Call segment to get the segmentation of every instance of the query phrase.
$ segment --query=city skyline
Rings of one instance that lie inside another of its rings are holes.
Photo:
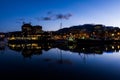
[[[22,0],[18,1],[19,0],[1,0],[0,3],[0,7],[1,11],[0,20],[1,23],[0,32],[20,31],[21,30],[21,26],[23,21],[29,23],[30,21],[32,25],[39,25],[43,26],[43,30],[49,31],[53,30],[57,30],[61,28],[60,27],[61,20],[46,20],[48,21],[42,20],[38,20],[35,18],[39,18],[49,16],[50,13],[51,14],[69,14],[73,15],[69,18],[69,20],[64,19],[62,20],[63,24],[62,28],[66,27],[75,26],[73,25],[91,24],[101,24],[109,26],[120,27],[120,22],[119,24],[120,18],[119,20],[120,14],[119,7],[120,9],[120,1],[118,0],[24,0],[26,1]],[[49,11],[49,14],[48,13]]]

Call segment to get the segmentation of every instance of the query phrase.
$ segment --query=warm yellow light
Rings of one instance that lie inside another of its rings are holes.
[[[118,49],[120,48],[119,44],[118,47],[117,45]]]
[[[41,49],[41,47],[36,47],[36,49]]]
[[[37,37],[32,37],[32,40],[37,40]]]
[[[15,37],[10,37],[9,40],[15,40]]]
[[[31,46],[31,44],[27,44],[26,46]]]
[[[106,52],[108,49],[109,48],[106,48]]]
[[[120,35],[119,31],[117,34]]]
[[[13,49],[15,46],[15,44],[10,45]]]
[[[112,37],[113,36],[116,34],[112,33]]]
[[[112,49],[114,49],[114,46],[112,46]]]
[[[51,48],[51,46],[48,46],[48,48]]]
[[[37,47],[35,46],[39,46],[36,44],[32,44],[32,46]]]
[[[85,48],[82,49],[85,50]]]

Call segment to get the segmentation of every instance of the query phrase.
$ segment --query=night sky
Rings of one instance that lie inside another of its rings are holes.
[[[69,27],[74,25],[91,24],[103,24],[109,26],[115,26],[120,27],[120,0],[0,0],[0,32],[21,31],[21,26],[23,21],[27,23],[31,22],[32,25],[41,25],[43,26],[43,30],[48,31],[52,30],[56,30],[60,29],[60,24],[61,20],[60,19],[48,20],[47,21],[43,20],[38,20],[38,18],[44,17],[55,14],[71,14],[72,16],[68,19],[64,19],[62,20],[63,24],[63,27]]]

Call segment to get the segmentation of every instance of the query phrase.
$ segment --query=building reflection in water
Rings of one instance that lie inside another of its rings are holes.
[[[80,53],[87,54],[103,54],[105,52],[109,52],[107,53],[111,52],[109,53],[114,52],[118,52],[120,48],[120,44],[116,44],[102,45],[78,45],[74,44],[70,45],[64,44],[52,44],[48,43],[44,44],[33,43],[29,44],[10,44],[9,42],[8,47],[12,50],[16,50],[14,51],[22,52],[22,55],[25,57],[29,57],[33,55],[38,55],[42,54],[42,50],[48,51],[49,50],[52,48],[57,48],[61,50],[68,51],[73,52],[71,53],[75,53],[82,54]]]
[[[47,44],[43,44],[45,45],[41,44],[34,43],[28,44],[10,44],[9,42],[8,46],[10,49],[15,51],[22,52],[22,55],[25,57],[31,57],[33,55],[41,55],[42,54],[42,50],[48,51],[51,47],[51,45]]]
[[[0,41],[0,53],[4,53],[6,44],[2,41]]]

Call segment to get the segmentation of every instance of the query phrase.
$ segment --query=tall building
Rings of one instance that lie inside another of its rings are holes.
[[[26,36],[32,34],[32,25],[29,23],[23,23],[22,28],[23,35]]]
[[[33,34],[38,34],[43,32],[42,27],[43,26],[35,25],[37,26],[33,26],[32,29]]]

